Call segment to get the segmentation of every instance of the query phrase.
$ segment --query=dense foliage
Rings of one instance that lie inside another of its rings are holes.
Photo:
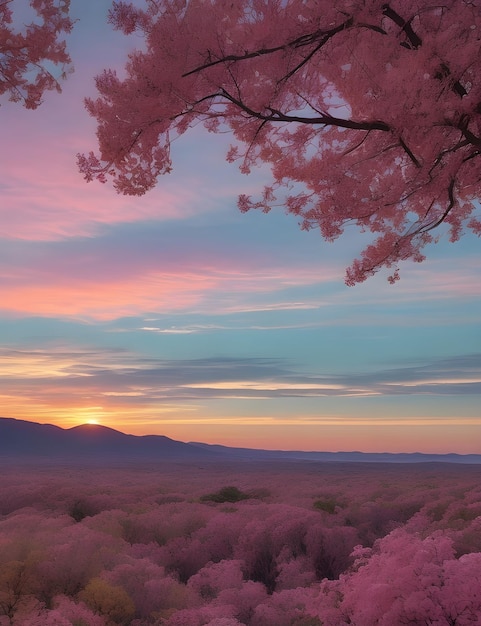
[[[60,91],[59,79],[64,78],[71,64],[62,35],[71,31],[73,23],[68,14],[70,0],[29,0],[33,15],[31,21],[27,23],[15,12],[25,11],[25,2],[21,3],[16,0],[1,0],[0,5],[0,96],[6,94],[11,101],[22,103],[26,108],[35,109],[41,104],[44,91],[53,89]],[[60,68],[57,76],[52,69],[56,67]],[[18,21],[22,26],[17,28]]]
[[[259,464],[240,463],[236,466],[155,465],[122,469],[55,467],[21,468],[3,465],[0,482],[0,626],[35,626],[149,626],[340,626],[351,624],[362,626],[405,624],[459,626],[476,623],[481,613],[481,466],[418,465],[324,464],[311,463]]]
[[[127,34],[138,32],[145,38],[145,48],[130,54],[124,79],[109,69],[97,77],[98,98],[86,100],[88,112],[97,119],[100,155],[79,156],[79,165],[87,180],[112,178],[119,193],[142,194],[155,185],[159,175],[171,172],[170,142],[200,122],[213,132],[231,131],[238,142],[228,152],[227,161],[240,161],[241,172],[248,173],[254,165],[265,163],[272,169],[272,181],[257,200],[244,193],[238,200],[241,211],[257,208],[268,211],[278,203],[300,218],[303,229],[318,227],[326,240],[336,239],[350,223],[374,234],[375,239],[347,271],[346,283],[358,283],[384,266],[395,268],[390,281],[398,279],[398,263],[405,258],[421,262],[425,245],[433,240],[432,231],[445,222],[454,242],[467,227],[480,235],[481,221],[472,213],[481,190],[479,166],[481,139],[481,86],[480,82],[481,13],[479,1],[453,0],[428,5],[422,0],[335,0],[228,0],[145,0],[145,11],[128,2],[114,2],[110,17],[113,26]]]

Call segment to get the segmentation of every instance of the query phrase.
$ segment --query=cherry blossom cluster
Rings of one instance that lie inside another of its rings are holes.
[[[337,239],[350,224],[372,235],[371,242],[346,272],[346,283],[350,285],[363,281],[383,267],[392,268],[391,283],[399,278],[398,264],[404,260],[423,261],[423,248],[434,240],[433,232],[447,232],[455,242],[466,228],[481,234],[481,220],[474,214],[481,189],[478,160],[481,146],[481,95],[480,72],[481,13],[476,3],[459,0],[430,5],[414,0],[311,1],[241,0],[234,2],[222,0],[145,0],[144,10],[128,2],[114,2],[109,18],[113,26],[126,34],[139,33],[145,38],[144,50],[130,53],[124,80],[108,69],[97,78],[98,98],[86,100],[87,111],[98,121],[99,155],[79,156],[79,166],[86,179],[112,180],[119,193],[140,195],[155,187],[159,175],[171,172],[170,142],[200,122],[213,133],[231,131],[237,143],[227,153],[227,161],[239,161],[241,171],[247,174],[257,165],[268,164],[273,178],[257,199],[243,193],[239,199],[240,210],[282,208],[298,217],[302,229],[318,228],[326,241]]]

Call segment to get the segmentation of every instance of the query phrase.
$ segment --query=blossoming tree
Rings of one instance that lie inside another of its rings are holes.
[[[68,14],[70,0],[30,0],[30,6],[33,11],[33,20],[18,30],[14,19],[17,11],[27,8],[14,0],[0,0],[0,96],[7,94],[9,99],[14,102],[21,102],[27,109],[35,109],[40,105],[45,91],[55,89],[60,92],[59,79],[65,77],[70,63],[70,58],[66,50],[65,41],[61,39],[62,33],[69,33],[74,25]],[[59,76],[55,76],[52,72],[52,66],[60,66]]]
[[[478,1],[454,0],[431,4],[418,0],[244,0],[147,0],[143,10],[127,2],[114,2],[109,21],[126,34],[140,31],[146,40],[144,49],[130,54],[123,80],[111,69],[97,77],[98,98],[86,100],[87,111],[97,119],[100,154],[79,155],[79,166],[87,180],[112,178],[118,193],[140,195],[153,188],[159,175],[171,171],[170,147],[172,139],[201,122],[212,132],[231,130],[237,143],[228,150],[227,161],[240,161],[241,172],[248,173],[255,164],[268,163],[273,179],[258,199],[241,194],[238,205],[243,212],[255,207],[268,212],[277,203],[299,218],[303,229],[318,227],[326,240],[335,240],[350,223],[374,234],[373,240],[347,271],[347,285],[362,281],[382,267],[393,267],[391,281],[398,279],[398,264],[403,259],[423,260],[423,247],[433,240],[433,231],[444,222],[454,242],[466,228],[481,234],[481,220],[475,214],[475,200],[481,189],[479,165],[481,142],[481,11]]]

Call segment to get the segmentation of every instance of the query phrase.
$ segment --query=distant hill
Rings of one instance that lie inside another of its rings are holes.
[[[37,423],[9,418],[0,418],[0,458],[22,458],[75,460],[80,459],[93,459],[98,461],[121,460],[180,460],[209,458],[218,454],[214,451],[205,450],[197,446],[176,441],[164,436],[155,435],[149,436],[137,436],[125,434],[113,429],[99,425],[86,424],[68,429],[63,429],[57,426]]]
[[[17,459],[78,461],[85,460],[100,462],[121,461],[186,461],[190,460],[217,461],[273,461],[277,460],[290,461],[404,463],[435,462],[473,464],[481,464],[481,455],[437,454],[408,453],[404,454],[348,452],[318,452],[262,450],[243,448],[238,448],[194,442],[184,443],[159,435],[134,436],[104,426],[87,424],[67,429],[52,425],[8,418],[0,418],[0,460],[13,460]]]
[[[249,459],[253,460],[272,459],[298,460],[325,462],[358,462],[381,463],[408,463],[431,462],[474,464],[481,464],[481,455],[471,454],[462,455],[454,453],[444,454],[408,453],[366,453],[358,451],[344,452],[289,451],[275,450],[263,450],[243,448],[237,448],[194,442],[189,442],[193,445],[205,450],[212,450],[223,456],[227,456],[232,459]]]

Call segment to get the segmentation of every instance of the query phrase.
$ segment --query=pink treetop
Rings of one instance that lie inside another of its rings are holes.
[[[18,32],[12,24],[13,20],[12,8],[16,5],[15,0],[0,0],[0,95],[7,94],[12,102],[21,102],[27,109],[35,109],[41,104],[43,93],[47,90],[55,89],[60,92],[59,78],[65,78],[71,59],[66,51],[65,41],[60,39],[62,33],[70,33],[73,23],[68,16],[70,0],[30,0],[30,4],[37,17]],[[52,64],[62,69],[57,79],[48,68]]]
[[[19,626],[71,626],[74,624],[81,626],[85,625],[92,626],[106,626],[106,621],[104,617],[96,614],[81,602],[76,602],[64,596],[58,596],[55,600],[55,608],[51,610],[40,610],[36,612],[32,611],[30,615],[23,615],[13,623]]]
[[[326,240],[334,240],[352,223],[377,237],[347,271],[346,284],[363,281],[383,266],[394,267],[391,283],[398,278],[398,262],[404,259],[423,260],[422,248],[433,239],[431,231],[445,221],[454,242],[466,227],[481,234],[481,221],[473,216],[473,202],[481,188],[478,161],[481,144],[481,86],[479,82],[481,15],[476,3],[458,0],[429,5],[413,0],[314,1],[244,0],[147,0],[144,11],[127,2],[114,2],[109,21],[126,35],[138,30],[145,36],[145,51],[130,54],[124,81],[111,69],[97,77],[98,99],[85,101],[89,113],[97,118],[100,155],[79,155],[79,167],[87,180],[113,178],[118,193],[141,195],[155,186],[158,175],[171,172],[170,141],[201,121],[213,133],[229,128],[238,142],[227,153],[227,161],[240,161],[240,170],[247,174],[254,165],[268,163],[274,178],[257,201],[241,194],[238,205],[243,212],[255,207],[268,212],[276,203],[276,192],[285,191],[279,202],[300,219],[303,230],[318,227]]]
[[[357,548],[355,552],[357,559],[352,570],[341,575],[339,580],[321,582],[321,594],[309,607],[310,611],[318,615],[325,626],[340,626],[345,624],[389,626],[393,624],[429,624],[433,626],[463,626],[478,623],[481,609],[481,599],[479,593],[481,578],[481,555],[477,553],[466,554],[459,559],[455,559],[451,538],[438,531],[423,539],[400,528],[378,541],[372,550]]]

